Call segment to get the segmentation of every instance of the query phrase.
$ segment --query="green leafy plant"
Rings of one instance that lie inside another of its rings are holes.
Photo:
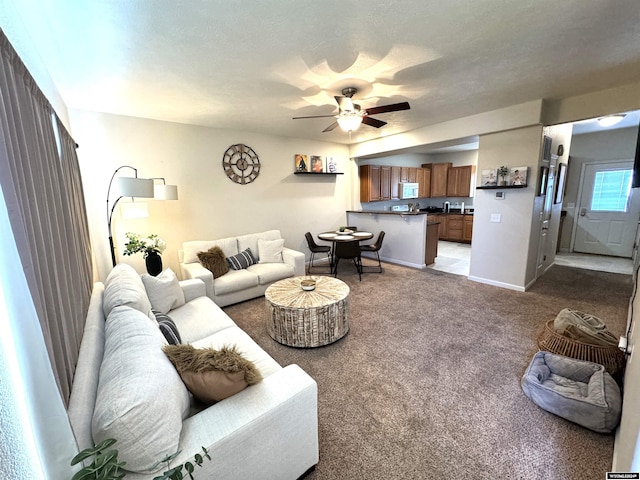
[[[125,477],[126,473],[122,468],[127,462],[118,462],[118,450],[108,448],[116,443],[116,439],[107,439],[93,447],[82,450],[71,461],[72,466],[77,464],[89,458],[94,457],[92,463],[84,467],[75,474],[71,480],[117,480]],[[153,470],[165,462],[167,470],[158,476],[154,477],[154,480],[183,480],[187,474],[189,479],[194,480],[193,473],[196,467],[201,467],[205,459],[212,460],[206,447],[201,447],[203,454],[198,453],[194,457],[194,462],[186,462],[169,469],[169,463],[176,458],[180,451],[167,456],[152,466],[150,470]]]
[[[497,175],[503,179],[507,176],[509,171],[507,166],[500,166],[497,170]]]
[[[77,464],[86,459],[93,457],[92,463],[84,467],[73,476],[71,480],[114,480],[124,478],[125,473],[122,469],[126,462],[118,462],[118,450],[108,448],[117,442],[113,439],[108,439],[92,447],[85,449],[78,453],[71,461],[72,466]]]
[[[154,480],[183,480],[185,477],[182,470],[184,470],[188,476],[189,479],[194,480],[193,474],[196,466],[201,467],[205,458],[211,460],[208,451],[205,447],[201,447],[204,454],[196,454],[194,457],[194,463],[190,462],[186,462],[173,468],[169,468],[169,464],[180,452],[175,453],[166,457],[152,467],[152,470],[162,463],[166,463],[167,469],[162,475],[154,477]]]
[[[146,258],[150,253],[154,252],[160,254],[166,249],[166,243],[156,234],[152,234],[145,238],[142,237],[138,234],[127,232],[126,235],[127,241],[125,245],[124,255],[132,255],[139,252],[143,252],[143,257]]]

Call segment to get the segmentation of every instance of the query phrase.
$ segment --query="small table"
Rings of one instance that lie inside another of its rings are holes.
[[[348,242],[368,240],[374,237],[373,233],[366,231],[353,231],[349,230],[348,232],[330,231],[318,234],[318,239],[326,241],[330,241],[334,244],[331,250],[331,259],[332,273],[335,273],[334,270],[336,264],[335,251],[335,244]]]
[[[331,277],[323,276],[299,276],[278,281],[268,287],[265,293],[265,300],[267,316],[267,329],[270,336],[279,343],[294,347],[314,347],[326,345],[334,342],[346,335],[349,330],[349,287],[342,281]],[[316,288],[310,292],[302,290],[300,281],[309,278],[316,279]]]

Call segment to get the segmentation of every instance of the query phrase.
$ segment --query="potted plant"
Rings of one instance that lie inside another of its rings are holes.
[[[162,260],[160,254],[166,249],[166,243],[156,234],[152,234],[145,238],[135,233],[126,232],[127,241],[125,245],[124,255],[132,255],[139,252],[143,253],[147,270],[149,274],[155,276],[162,272]]]
[[[506,176],[507,176],[509,172],[508,167],[504,166],[500,166],[497,170],[497,175],[500,177],[499,186],[505,186],[506,184]]]
[[[93,457],[93,461],[88,465],[84,467],[73,476],[71,480],[117,480],[125,477],[126,473],[122,468],[126,462],[118,462],[118,452],[116,449],[106,450],[117,442],[115,439],[107,439],[97,445],[83,450],[76,455],[71,461],[72,466],[77,464],[89,458]],[[194,455],[194,463],[188,461],[169,469],[169,462],[175,458],[179,452],[167,456],[153,466],[152,470],[163,463],[167,463],[167,470],[158,476],[154,477],[154,480],[182,480],[186,478],[182,471],[184,470],[189,479],[194,480],[193,473],[196,466],[202,467],[205,458],[211,460],[208,450],[201,446],[203,453]]]

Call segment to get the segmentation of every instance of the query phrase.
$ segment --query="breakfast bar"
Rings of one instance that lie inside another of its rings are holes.
[[[437,255],[438,235],[438,222],[433,220],[424,212],[419,212],[379,210],[350,210],[346,212],[347,224],[357,226],[359,230],[364,230],[375,233],[384,230],[386,235],[380,254],[381,260],[388,262],[421,269],[434,262]]]

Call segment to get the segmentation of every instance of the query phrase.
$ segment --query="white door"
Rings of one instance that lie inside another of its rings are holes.
[[[631,189],[631,182],[633,161],[597,164],[589,164],[584,166],[581,200],[578,206],[577,227],[573,250],[577,252],[626,257],[631,257],[640,215],[640,195],[635,191]]]

